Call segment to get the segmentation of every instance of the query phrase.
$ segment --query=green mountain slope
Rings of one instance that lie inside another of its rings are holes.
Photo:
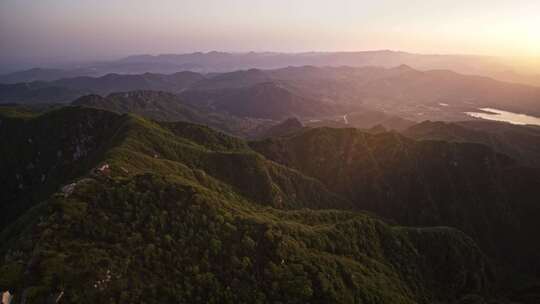
[[[331,190],[353,201],[356,209],[368,210],[406,225],[422,226],[445,225],[459,228],[474,238],[489,255],[500,260],[502,264],[511,265],[538,276],[540,268],[539,260],[540,246],[532,238],[532,233],[540,229],[537,220],[540,216],[540,173],[538,169],[522,168],[514,165],[514,161],[504,155],[495,153],[486,146],[463,143],[450,143],[439,141],[414,141],[395,133],[370,134],[354,129],[336,129],[322,128],[309,130],[289,136],[251,143],[253,148],[270,159],[300,171],[321,181]]]
[[[80,181],[70,196],[57,195],[46,203],[49,207],[37,227],[24,233],[23,241],[14,243],[10,249],[10,263],[3,266],[14,269],[11,277],[2,283],[18,284],[15,294],[23,292],[30,302],[48,296],[57,297],[62,291],[65,302],[144,302],[236,303],[241,302],[336,303],[421,303],[436,299],[453,299],[469,293],[488,293],[489,272],[484,257],[471,240],[458,231],[447,229],[411,229],[393,228],[381,222],[359,214],[329,211],[310,211],[288,212],[260,208],[239,199],[225,198],[219,193],[181,179],[150,175],[140,175],[129,179],[120,181],[92,179]],[[443,266],[456,272],[456,276],[435,274],[432,269]],[[444,260],[432,251],[446,251]],[[30,269],[25,273],[21,273],[22,268]]]
[[[538,87],[501,82],[485,77],[458,74],[447,70],[435,70],[421,71],[395,62],[384,64],[397,67],[387,68],[368,66],[357,68],[344,66],[340,63],[335,67],[296,66],[273,70],[261,70],[253,69],[217,74],[200,74],[186,71],[173,74],[162,74],[125,72],[128,74],[110,74],[100,77],[75,77],[46,82],[42,81],[0,85],[0,102],[36,103],[67,102],[86,94],[103,94],[135,90],[153,90],[179,93],[189,90],[199,98],[218,99],[225,102],[218,105],[238,115],[248,115],[267,118],[273,115],[283,119],[296,113],[309,116],[314,114],[323,115],[334,109],[336,115],[356,111],[361,107],[378,111],[397,127],[411,120],[464,120],[468,118],[463,112],[488,107],[536,116],[540,115],[539,99],[540,91]],[[274,103],[290,106],[293,111],[282,117],[276,110],[270,111],[268,106]],[[259,100],[266,101],[258,103],[259,108],[250,108],[248,112],[237,103],[248,107]],[[300,105],[307,102],[320,109],[314,111]],[[169,63],[164,66],[168,70],[183,70]],[[255,101],[248,99],[257,96]]]
[[[390,225],[366,213],[329,210],[312,210],[336,206],[352,209],[347,201],[328,191],[321,182],[268,160],[252,150],[242,141],[204,127],[186,123],[157,123],[133,116],[80,107],[67,107],[37,116],[2,115],[0,129],[3,134],[23,130],[19,136],[13,136],[3,148],[20,147],[21,162],[1,161],[12,171],[1,171],[3,180],[8,180],[16,172],[26,169],[28,160],[34,160],[40,173],[63,175],[55,180],[48,179],[47,187],[33,181],[24,184],[27,193],[36,193],[39,188],[43,195],[29,197],[19,191],[8,201],[2,199],[1,214],[18,210],[0,232],[0,290],[11,289],[17,302],[40,303],[47,299],[64,303],[125,303],[129,302],[234,303],[272,302],[301,303],[448,303],[464,298],[493,298],[493,272],[488,261],[473,240],[461,232],[451,228],[406,228]],[[36,146],[26,146],[29,134],[35,134]],[[1,189],[1,195],[6,198],[12,189]],[[59,161],[56,153],[63,150]]]
[[[185,102],[183,99],[174,94],[157,91],[149,91],[140,90],[131,92],[112,93],[105,97],[97,95],[90,95],[84,96],[72,102],[72,105],[90,107],[108,110],[121,113],[133,113],[151,119],[161,121],[183,121],[207,125],[236,136],[245,137],[253,137],[270,127],[273,123],[268,121],[250,118],[242,118],[238,117],[214,110],[204,109]]]
[[[31,82],[33,83],[0,84],[0,103],[26,103],[30,104],[49,103],[64,103],[72,100],[82,95],[91,93],[89,90],[80,90],[57,86],[44,82]]]

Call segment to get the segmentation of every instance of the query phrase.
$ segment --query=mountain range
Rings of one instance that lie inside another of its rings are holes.
[[[514,124],[473,118],[466,113],[487,107],[539,116],[540,87],[511,83],[444,70],[422,71],[403,64],[391,67],[299,66],[271,69],[249,69],[226,72],[192,72],[95,75],[0,85],[0,290],[14,294],[14,303],[351,303],[531,304],[540,302],[540,244],[534,239],[540,215],[540,126]],[[126,67],[185,64],[194,57],[170,56],[126,58],[120,65]],[[232,68],[245,57],[220,53],[209,54],[217,68]],[[289,59],[268,53],[267,64]],[[372,61],[388,58],[386,53],[373,53]],[[321,54],[304,55],[309,60],[320,60]],[[262,54],[249,54],[256,62]],[[199,54],[201,60],[210,60],[207,54]]]
[[[487,301],[534,303],[538,298],[538,244],[532,239],[540,209],[537,200],[540,179],[538,170],[516,166],[514,160],[479,144],[411,140],[391,131],[373,134],[353,129],[309,128],[262,141],[246,142],[200,125],[183,122],[157,122],[136,116],[86,107],[69,106],[39,114],[21,111],[16,108],[3,108],[0,117],[0,143],[2,175],[0,252],[3,259],[0,274],[0,287],[31,303],[60,298],[66,302],[185,302],[196,303],[219,302],[358,303],[483,303]]]
[[[347,66],[355,67],[378,66],[387,68],[404,64],[408,65],[423,71],[437,69],[451,70],[465,74],[492,77],[499,80],[540,86],[540,71],[526,71],[521,67],[515,67],[508,64],[508,59],[486,56],[452,55],[435,55],[419,54],[387,50],[378,51],[348,52],[326,52],[284,53],[262,52],[239,53],[213,52],[201,53],[149,55],[136,55],[110,61],[66,64],[60,68],[36,68],[14,72],[0,76],[0,83],[13,83],[37,81],[46,81],[83,76],[90,76],[97,77],[112,73],[121,74],[141,74],[146,72],[168,74],[186,70],[201,73],[221,73],[253,68],[262,69],[277,69],[292,66],[296,67],[309,65],[321,67],[328,66],[332,67]]]
[[[403,65],[393,68],[366,67],[362,68],[341,67],[337,68],[295,67],[273,70],[258,70],[254,69],[217,74],[199,74],[192,72],[182,72],[168,75],[156,74],[124,75],[112,74],[97,78],[89,77],[63,79],[50,82],[37,82],[0,85],[0,103],[66,103],[84,95],[93,94],[107,95],[111,93],[135,90],[156,90],[178,94],[189,102],[199,103],[234,115],[273,119],[281,119],[295,115],[318,119],[365,111],[376,111],[413,122],[428,120],[457,121],[474,119],[464,113],[487,107],[536,116],[540,116],[540,87],[506,83],[483,77],[462,75],[450,71],[438,70],[422,72]],[[411,125],[400,123],[400,129]]]
[[[258,136],[277,122],[249,117],[240,117],[231,115],[224,112],[217,111],[186,102],[177,95],[170,93],[155,91],[144,91],[140,90],[120,93],[112,93],[104,97],[97,95],[87,95],[79,98],[71,103],[72,105],[103,109],[119,113],[134,113],[150,119],[166,122],[171,122],[182,121],[209,126],[235,136],[249,138]]]

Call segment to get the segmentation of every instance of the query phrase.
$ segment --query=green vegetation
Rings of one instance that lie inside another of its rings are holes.
[[[303,211],[289,212],[259,207],[243,200],[225,199],[221,194],[190,183],[180,178],[168,178],[146,174],[122,180],[99,177],[79,181],[74,193],[68,197],[56,195],[47,202],[49,206],[34,230],[24,233],[22,239],[9,249],[9,262],[3,267],[15,269],[7,273],[2,288],[13,288],[20,293],[24,287],[31,302],[65,291],[65,302],[98,302],[123,303],[128,302],[251,303],[255,302],[318,303],[338,302],[343,303],[413,303],[435,298],[450,299],[462,294],[486,292],[485,259],[475,245],[456,242],[456,251],[448,254],[457,263],[449,266],[465,276],[453,280],[434,276],[429,271],[438,259],[419,250],[423,232],[395,229],[365,215],[334,211]],[[457,231],[425,231],[430,243],[433,237],[443,244],[455,242],[452,238],[467,238]],[[22,274],[22,267],[30,267],[30,274]],[[432,284],[440,289],[429,290]],[[471,256],[464,259],[464,253]]]
[[[353,203],[354,209],[369,211],[407,226],[432,226],[443,225],[459,228],[476,240],[485,253],[497,260],[498,264],[508,267],[520,274],[525,273],[537,278],[540,271],[540,244],[531,239],[531,233],[539,230],[540,206],[537,201],[540,194],[540,169],[518,167],[513,160],[482,145],[466,143],[451,143],[440,141],[414,141],[395,133],[371,134],[354,129],[339,129],[321,128],[307,130],[288,136],[250,143],[253,148],[270,159],[320,180],[333,192],[340,194]]]
[[[185,123],[159,123],[136,116],[80,107],[67,107],[30,118],[0,117],[1,153],[1,181],[9,186],[0,190],[2,222],[0,237],[0,290],[10,289],[15,295],[15,302],[38,303],[61,297],[60,303],[428,303],[452,303],[456,301],[482,300],[494,297],[495,273],[488,258],[470,237],[453,228],[408,228],[390,224],[370,214],[356,211],[348,192],[332,192],[333,185],[312,175],[269,160],[251,149],[245,142],[202,126]],[[328,135],[325,142],[330,145],[334,135]]]
[[[213,108],[204,108],[195,103],[191,104],[187,103],[181,98],[175,94],[157,91],[135,91],[120,93],[114,93],[110,94],[106,97],[102,97],[98,95],[90,95],[84,96],[72,102],[72,105],[82,106],[103,109],[120,113],[131,113],[139,115],[152,120],[173,122],[184,121],[199,124],[207,125],[218,130],[221,130],[235,136],[246,137],[253,137],[266,130],[273,123],[269,121],[245,117],[241,118],[224,112],[217,111]]]
[[[452,142],[461,142],[478,143],[488,146],[496,151],[510,156],[525,166],[536,167],[540,167],[540,128],[536,126],[513,125],[513,124],[491,121],[479,120],[477,121],[449,122],[437,122],[425,121],[411,127],[404,131],[405,135],[418,140],[442,140]]]

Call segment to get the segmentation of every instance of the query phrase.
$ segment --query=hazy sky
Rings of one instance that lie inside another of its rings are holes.
[[[153,0],[0,0],[0,63],[31,58],[55,60],[99,59],[146,53],[154,54],[217,50],[228,51],[312,51],[391,49],[427,53],[466,53],[517,56],[538,56],[540,52],[540,0],[380,0],[376,1],[340,0]]]

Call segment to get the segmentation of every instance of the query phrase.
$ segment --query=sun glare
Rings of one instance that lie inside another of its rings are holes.
[[[525,52],[531,52],[531,55],[538,55],[540,51],[540,19],[536,18],[531,18],[519,23],[519,33],[515,34],[520,38],[518,38],[522,44]]]

